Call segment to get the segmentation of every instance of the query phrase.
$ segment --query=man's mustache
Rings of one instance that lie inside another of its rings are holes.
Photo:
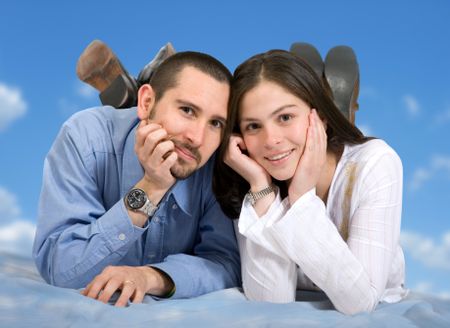
[[[197,163],[200,163],[201,161],[201,155],[198,149],[198,147],[194,147],[188,143],[185,143],[177,140],[173,138],[170,137],[166,140],[170,140],[174,143],[175,147],[183,149],[188,151],[195,159]],[[172,151],[168,151],[163,157],[165,160],[172,152]]]

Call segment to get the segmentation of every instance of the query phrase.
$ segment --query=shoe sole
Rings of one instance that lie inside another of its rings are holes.
[[[334,97],[334,102],[338,108],[350,121],[354,120],[353,109],[351,108],[352,100],[356,84],[359,83],[359,68],[355,53],[353,52],[352,48],[345,46],[338,46],[331,49],[326,56],[324,63],[324,74],[331,89]]]
[[[128,74],[121,64],[117,57],[113,52],[106,44],[99,40],[95,40],[88,45],[79,58],[77,65],[76,72],[79,79],[89,84],[99,91],[102,92],[108,88],[117,77],[121,75],[128,76]]]
[[[137,83],[138,81],[139,86],[149,82],[156,68],[166,59],[176,53],[176,52],[172,44],[169,42],[162,47],[160,49],[154,58],[142,69],[137,78]]]
[[[316,73],[321,80],[323,73],[324,67],[324,63],[320,54],[316,48],[312,45],[308,43],[301,42],[297,42],[292,44],[290,48],[290,52],[298,56],[304,60]]]

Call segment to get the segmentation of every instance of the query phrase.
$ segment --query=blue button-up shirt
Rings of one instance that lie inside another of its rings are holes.
[[[177,181],[162,199],[156,212],[148,224],[142,228],[133,225],[124,204],[123,197],[143,176],[144,172],[134,151],[135,133],[138,122],[136,108],[117,110],[111,107],[99,107],[77,113],[64,124],[45,160],[41,195],[39,205],[37,229],[33,252],[37,267],[44,279],[51,284],[64,287],[81,288],[85,286],[108,265],[140,266],[149,264],[167,273],[176,285],[175,297],[192,297],[220,289],[237,286],[240,281],[240,268],[238,251],[232,223],[222,212],[211,190],[213,158],[187,179]]]

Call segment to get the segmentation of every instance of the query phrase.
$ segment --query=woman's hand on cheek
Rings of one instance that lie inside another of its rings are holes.
[[[271,184],[271,178],[265,169],[243,152],[246,148],[244,141],[242,137],[238,135],[232,135],[230,138],[227,151],[223,161],[240,175],[253,187],[258,188],[260,184],[264,188]]]
[[[306,143],[295,173],[289,186],[288,195],[289,193],[289,200],[291,205],[299,198],[317,185],[323,168],[326,162],[327,138],[324,125],[318,116],[316,111],[314,108],[309,115],[310,122],[307,132]]]

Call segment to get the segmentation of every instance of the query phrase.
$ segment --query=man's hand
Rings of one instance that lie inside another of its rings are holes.
[[[135,151],[140,162],[145,172],[144,179],[149,183],[151,183],[153,188],[159,190],[163,191],[163,194],[175,183],[176,179],[172,175],[170,171],[171,167],[176,163],[178,156],[174,151],[174,143],[170,140],[166,130],[160,125],[142,120],[137,129],[136,136]]]
[[[114,306],[124,307],[130,299],[134,303],[141,303],[147,293],[157,296],[167,295],[174,287],[171,279],[163,272],[148,266],[135,267],[127,266],[108,266],[88,284],[82,292],[83,295],[100,301],[106,304],[116,291],[120,291],[121,294]]]
[[[145,191],[152,204],[156,206],[164,196],[168,189],[176,182],[176,178],[171,174],[170,170],[177,160],[178,156],[174,151],[174,143],[170,140],[166,130],[160,125],[142,120],[139,125],[136,132],[135,152],[141,165],[144,170],[144,177],[134,186]],[[128,209],[128,212],[133,224],[142,228],[149,218],[142,213],[134,212]]]

